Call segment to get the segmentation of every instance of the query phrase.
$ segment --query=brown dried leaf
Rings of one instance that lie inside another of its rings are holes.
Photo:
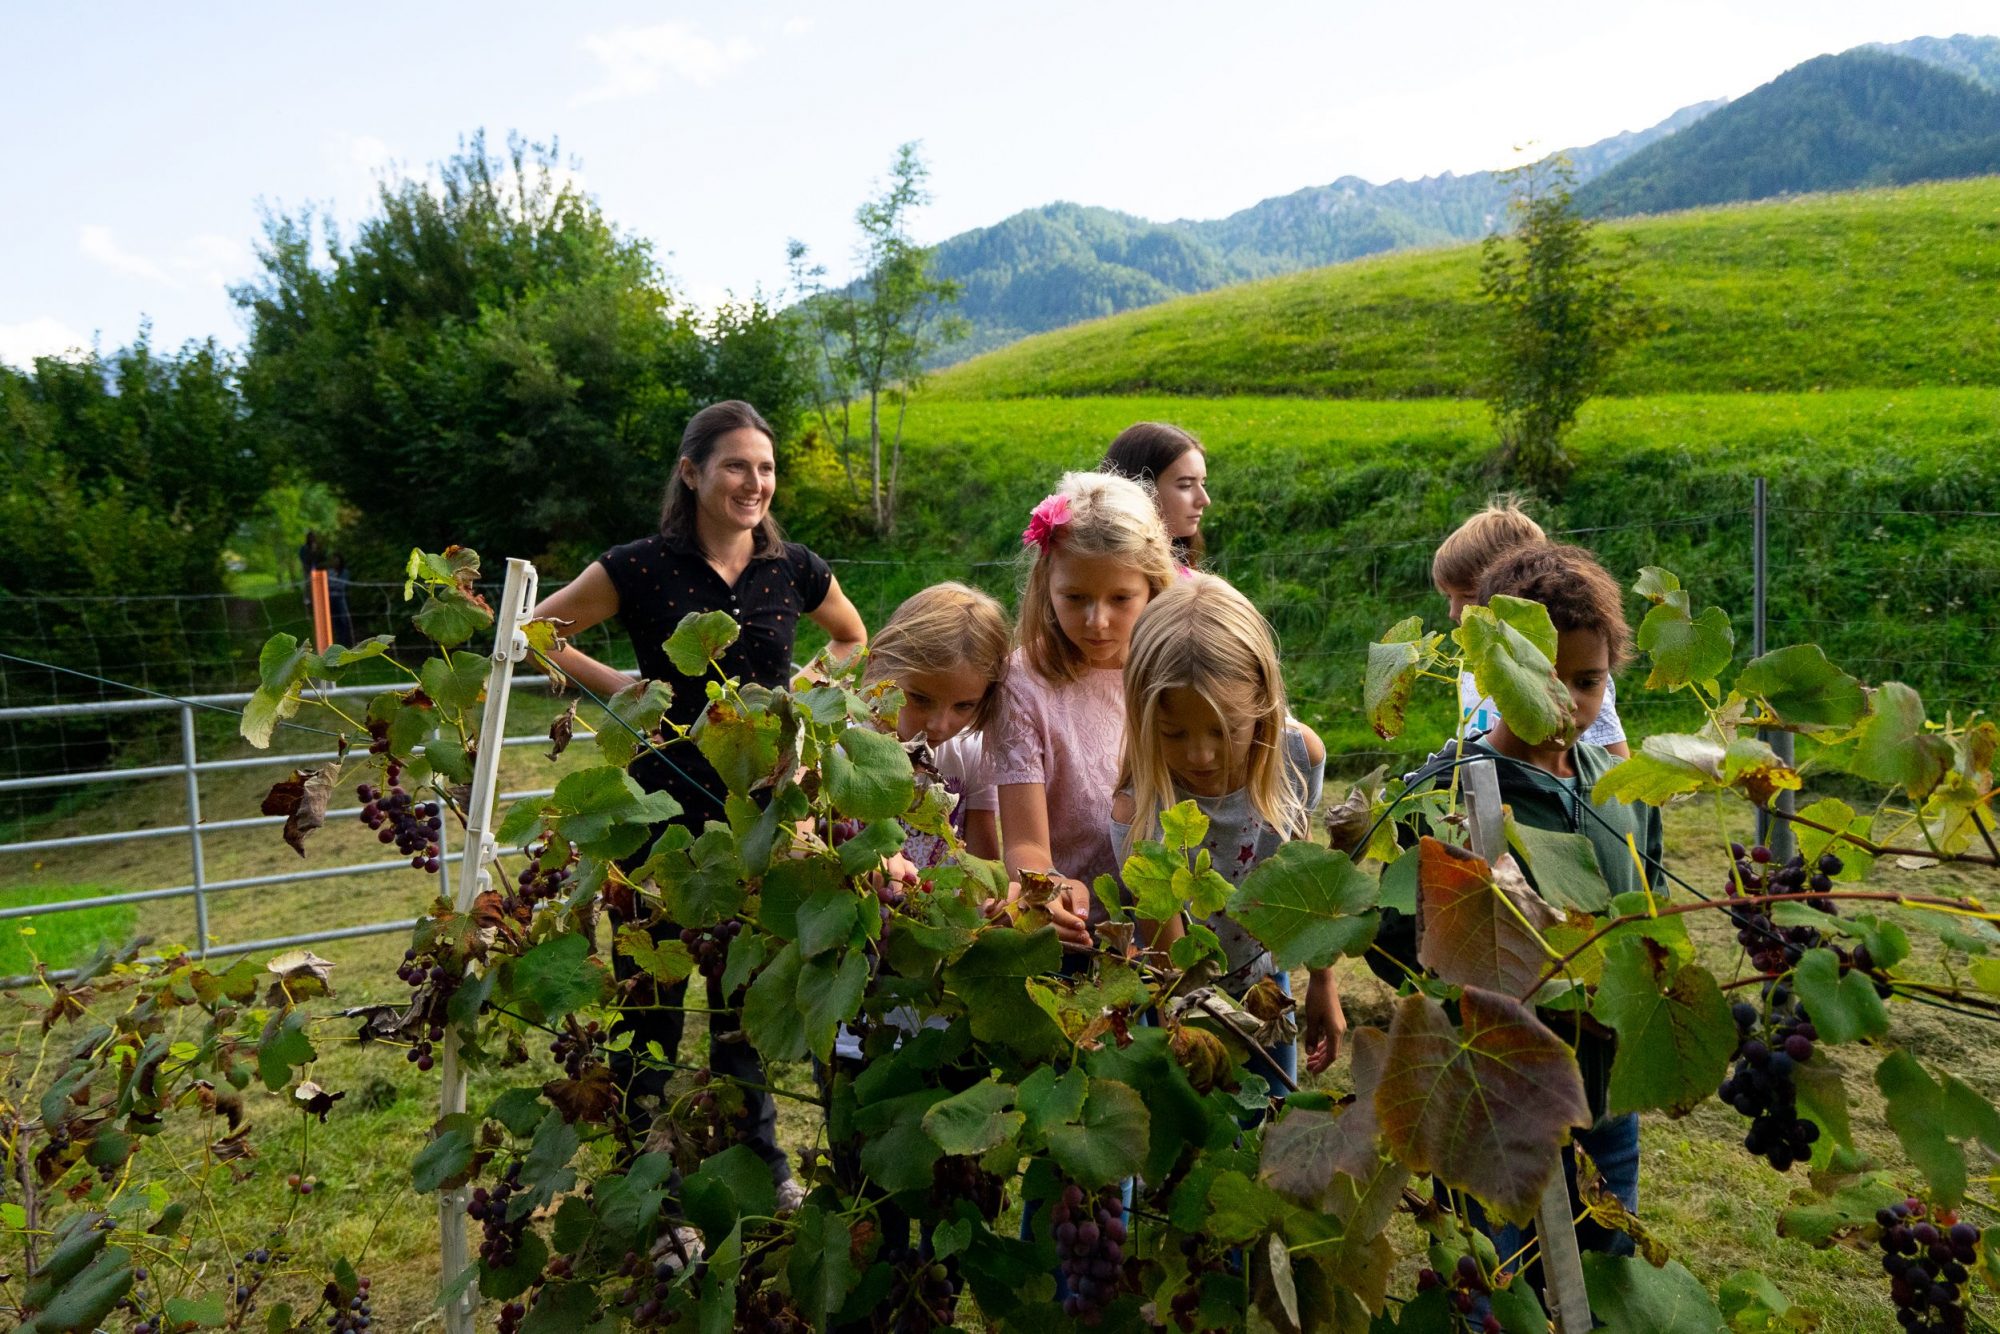
[[[573,700],[564,712],[551,723],[549,733],[552,745],[548,758],[554,761],[566,750],[572,741],[577,710],[576,704]]]
[[[250,1127],[243,1126],[209,1145],[209,1153],[218,1162],[227,1162],[251,1159],[258,1156],[249,1139]]]
[[[288,991],[293,1000],[316,995],[332,996],[331,973],[334,963],[315,954],[310,949],[293,949],[275,956],[267,962],[265,970],[277,976],[272,988],[271,1004],[282,1004]]]
[[[618,1096],[609,1067],[601,1062],[585,1067],[578,1078],[552,1080],[542,1086],[543,1093],[558,1110],[566,1122],[603,1122],[617,1104]]]
[[[1114,922],[1106,921],[1096,926],[1095,931],[1099,943],[1102,948],[1120,957],[1126,957],[1131,954],[1136,928],[1133,922]]]
[[[317,1115],[323,1125],[334,1103],[346,1096],[345,1092],[329,1093],[314,1081],[302,1081],[294,1092],[294,1098],[308,1114]]]
[[[1561,919],[1525,885],[1516,868],[1509,884],[1498,881],[1485,862],[1465,851],[1426,836],[1419,846],[1419,889],[1423,924],[1418,960],[1447,982],[1521,995],[1539,978],[1550,957],[1534,932],[1553,925]]]
[[[301,857],[305,856],[304,842],[307,835],[322,827],[338,769],[338,764],[330,764],[311,771],[300,771],[293,776],[299,783],[299,794],[283,830],[283,838]],[[271,800],[267,797],[267,808]]]

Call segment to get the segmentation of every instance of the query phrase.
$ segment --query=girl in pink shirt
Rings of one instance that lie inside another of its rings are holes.
[[[1124,693],[1123,672],[1133,626],[1148,603],[1175,579],[1176,565],[1162,519],[1147,488],[1128,479],[1104,473],[1068,473],[1055,493],[1035,507],[1022,542],[1033,551],[1019,613],[1018,641],[1002,690],[999,723],[991,748],[992,776],[997,785],[1003,856],[1011,880],[1025,871],[1057,870],[1065,885],[1062,898],[1048,906],[1066,947],[1090,949],[1091,881],[1119,870],[1108,822],[1123,746]]]

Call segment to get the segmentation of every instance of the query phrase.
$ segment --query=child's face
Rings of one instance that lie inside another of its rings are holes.
[[[1454,623],[1460,622],[1464,608],[1476,603],[1476,592],[1462,587],[1448,587],[1441,584],[1436,586],[1438,592],[1448,600],[1449,616]]]
[[[1192,538],[1199,530],[1203,514],[1211,501],[1206,486],[1205,456],[1200,449],[1188,449],[1155,479],[1159,508],[1169,535],[1175,538]]]
[[[1050,592],[1060,629],[1093,668],[1123,668],[1133,627],[1151,597],[1151,588],[1142,573],[1112,557],[1083,555],[1058,551],[1051,557]]]
[[[1569,690],[1574,712],[1573,729],[1564,740],[1572,742],[1594,723],[1602,707],[1610,671],[1609,648],[1604,636],[1596,630],[1577,629],[1559,632],[1555,669],[1558,680]]]
[[[1162,691],[1155,714],[1165,762],[1179,786],[1198,796],[1222,796],[1243,785],[1247,773],[1256,722],[1246,710],[1229,719],[1222,718],[1201,693],[1185,687]]]
[[[959,734],[972,720],[991,685],[987,677],[969,664],[962,663],[948,670],[907,672],[897,681],[905,699],[897,720],[898,739],[907,743],[921,735],[933,748]]]

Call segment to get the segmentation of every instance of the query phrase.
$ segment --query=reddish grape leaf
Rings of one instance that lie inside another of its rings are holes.
[[[1590,1115],[1580,1074],[1570,1050],[1519,1001],[1475,987],[1466,987],[1461,998],[1462,1028],[1454,1026],[1439,1003],[1419,993],[1404,998],[1397,1007],[1390,1033],[1385,1070],[1374,1102],[1390,1150],[1411,1170],[1431,1173],[1452,1187],[1471,1191],[1505,1219],[1524,1223],[1532,1217],[1570,1127],[1589,1124]]]
[[[618,1102],[618,1096],[609,1067],[602,1063],[593,1063],[583,1068],[578,1077],[552,1080],[542,1085],[542,1091],[566,1122],[603,1122]]]
[[[1523,921],[1523,916],[1539,930],[1559,921],[1553,910],[1522,884],[1506,899],[1485,862],[1466,852],[1426,836],[1420,843],[1418,869],[1422,930],[1418,960],[1445,981],[1462,986],[1478,986],[1515,995],[1527,993],[1551,961],[1547,950]]]

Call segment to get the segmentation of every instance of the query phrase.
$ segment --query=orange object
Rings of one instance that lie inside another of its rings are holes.
[[[327,570],[317,567],[310,574],[310,585],[313,629],[317,651],[323,653],[332,645],[332,627]]]

